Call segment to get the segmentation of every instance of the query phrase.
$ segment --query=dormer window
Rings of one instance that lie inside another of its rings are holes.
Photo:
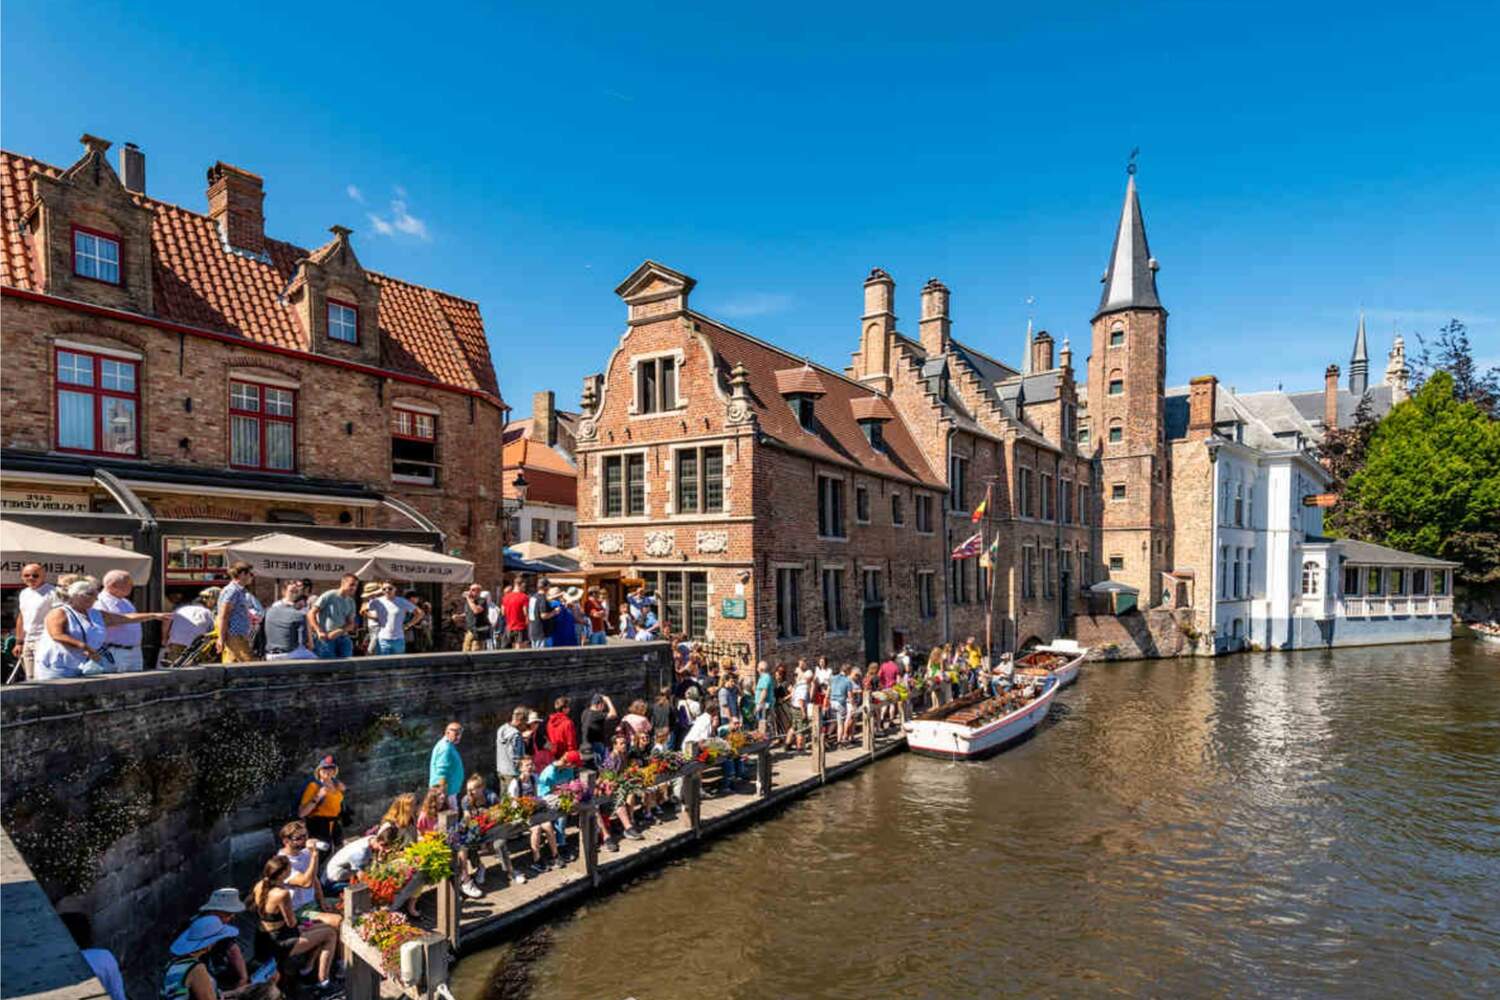
[[[868,441],[874,450],[881,452],[884,448],[884,443],[882,425],[883,421],[871,419],[858,421]]]
[[[353,344],[359,343],[359,319],[357,306],[330,298],[327,302],[327,319],[328,335],[330,339]]]
[[[121,284],[120,257],[120,243],[117,237],[76,226],[73,231],[73,269],[77,276],[116,285]]]
[[[796,394],[789,397],[789,403],[801,427],[806,430],[813,431],[815,424],[815,417],[814,396],[802,394]]]

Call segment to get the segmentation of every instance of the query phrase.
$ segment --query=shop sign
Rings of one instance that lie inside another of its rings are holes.
[[[43,512],[70,511],[79,511],[86,512],[90,510],[90,502],[88,494],[72,493],[62,493],[39,490],[21,490],[7,489],[0,492],[0,509],[9,510]]]
[[[1302,503],[1305,507],[1328,508],[1336,506],[1338,499],[1338,495],[1331,493],[1324,493],[1320,494],[1304,495],[1302,499]]]
[[[721,605],[721,616],[726,619],[745,619],[747,615],[745,598],[723,598]]]
[[[253,520],[251,513],[241,508],[222,506],[200,500],[189,499],[181,501],[155,502],[150,505],[158,519],[199,520],[214,520],[244,522],[249,522]]]

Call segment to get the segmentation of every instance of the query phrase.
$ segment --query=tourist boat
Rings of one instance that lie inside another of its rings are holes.
[[[915,752],[937,757],[975,759],[995,753],[1031,734],[1048,713],[1053,699],[1061,687],[1058,677],[1049,674],[999,697],[991,697],[982,691],[963,696],[922,714],[905,725],[908,748]]]
[[[1051,675],[1057,677],[1060,687],[1066,687],[1078,679],[1082,662],[1087,658],[1088,650],[1073,640],[1059,639],[1048,645],[1036,647],[1018,660],[1013,669],[1013,677],[1038,676]]]
[[[1471,622],[1468,627],[1481,642],[1500,644],[1500,626],[1493,622]]]

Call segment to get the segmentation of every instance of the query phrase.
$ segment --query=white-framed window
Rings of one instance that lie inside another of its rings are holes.
[[[1123,427],[1120,420],[1116,419],[1110,421],[1108,431],[1108,443],[1121,443],[1123,440]]]
[[[119,238],[111,235],[74,226],[73,233],[73,263],[74,273],[81,277],[116,285],[121,283],[120,263],[121,259]]]
[[[776,601],[777,634],[780,639],[796,638],[803,635],[801,620],[801,569],[793,567],[777,567],[776,572],[777,596]]]
[[[1344,570],[1343,583],[1343,594],[1347,597],[1358,596],[1360,592],[1361,573],[1359,567],[1351,566],[1346,566]]]
[[[646,514],[645,491],[646,461],[644,453],[628,453],[604,456],[600,459],[601,467],[603,517],[642,516]]]
[[[1244,527],[1244,488],[1241,482],[1236,481],[1234,485],[1234,525]]]
[[[327,326],[329,339],[355,344],[359,343],[359,315],[357,305],[334,299],[330,297],[327,301]]]
[[[826,633],[839,633],[848,631],[848,621],[844,601],[845,570],[841,568],[823,568],[822,573],[822,590],[824,614],[824,627]]]
[[[437,415],[396,405],[392,411],[392,476],[404,481],[436,484],[438,477],[437,442],[436,435]]]
[[[1110,330],[1108,340],[1108,347],[1113,348],[1123,346],[1125,341],[1125,331],[1120,327],[1116,327]]]
[[[1301,592],[1303,596],[1317,596],[1320,590],[1319,585],[1320,565],[1314,561],[1305,561],[1302,566],[1301,579]]]
[[[1243,575],[1244,549],[1236,546],[1233,569],[1233,596],[1237,599],[1243,597]]]
[[[571,549],[575,544],[574,522],[562,520],[555,521],[556,545],[559,549]]]
[[[821,538],[847,538],[845,521],[845,481],[841,478],[819,474],[817,483],[818,533]]]
[[[639,414],[649,414],[675,410],[678,405],[678,360],[676,355],[664,355],[657,357],[636,359],[635,364],[635,402],[634,413]]]
[[[1111,500],[1117,501],[1126,499],[1126,484],[1121,482],[1111,484]]]
[[[1414,596],[1427,596],[1428,592],[1428,575],[1426,570],[1420,569],[1414,569],[1411,571],[1410,584],[1410,593]]]
[[[1125,569],[1125,560],[1123,554],[1113,554],[1109,556],[1108,564],[1111,571],[1120,571]]]
[[[919,617],[926,619],[936,618],[935,581],[935,574],[931,571],[921,571],[916,574]]]
[[[1406,581],[1405,570],[1393,568],[1388,571],[1389,582],[1388,589],[1388,593],[1393,596],[1404,596],[1406,593]]]
[[[1086,424],[1079,427],[1077,433],[1077,443],[1080,445],[1088,445],[1090,438],[1090,432],[1089,428]]]
[[[1119,396],[1124,394],[1124,378],[1117,373],[1112,373],[1107,384],[1107,391],[1109,396]]]
[[[551,519],[539,517],[533,517],[530,523],[530,541],[546,544],[550,543]]]
[[[1449,588],[1449,572],[1446,570],[1434,570],[1432,573],[1433,595],[1438,596],[1444,596],[1448,594]]]
[[[676,513],[715,513],[724,511],[723,470],[723,445],[681,448],[675,451]]]
[[[933,533],[933,497],[928,494],[917,494],[915,498],[916,530],[921,533]]]
[[[1379,567],[1368,567],[1366,571],[1366,582],[1365,593],[1370,596],[1380,596],[1384,594],[1384,574]]]

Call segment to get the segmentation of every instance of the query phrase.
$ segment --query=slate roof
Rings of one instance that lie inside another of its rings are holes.
[[[1459,566],[1459,563],[1402,551],[1367,541],[1310,536],[1307,541],[1311,543],[1331,543],[1347,561],[1360,564],[1374,564],[1442,568]]]
[[[1162,308],[1155,284],[1156,263],[1149,251],[1133,172],[1129,177],[1122,212],[1114,242],[1102,281],[1104,286],[1096,316],[1115,311],[1134,308]]]
[[[807,364],[803,359],[695,311],[691,315],[713,351],[715,364],[728,392],[727,374],[740,364],[748,371],[750,403],[762,434],[812,457],[935,489],[946,489],[943,479],[936,475],[902,419],[894,417],[883,426],[884,449],[873,449],[858,423],[855,411],[856,400],[885,399],[882,394],[829,369],[811,366],[824,392],[814,400],[815,428],[803,429],[781,392],[777,374]],[[862,401],[860,408],[872,405]]]
[[[226,249],[216,224],[205,215],[137,194],[134,200],[153,210],[152,242],[153,296],[155,318],[241,337],[250,342],[303,351],[307,342],[295,312],[281,297],[298,273],[298,261],[315,253],[291,243],[266,237],[267,261]],[[365,272],[381,289],[379,325],[386,338],[382,365],[388,370],[499,397],[499,389],[477,303],[375,272]],[[3,244],[0,248],[0,284],[24,290],[43,291],[30,237],[22,235],[19,223],[32,207],[32,171],[58,177],[64,169],[18,154],[0,150],[0,217],[3,221]]]

